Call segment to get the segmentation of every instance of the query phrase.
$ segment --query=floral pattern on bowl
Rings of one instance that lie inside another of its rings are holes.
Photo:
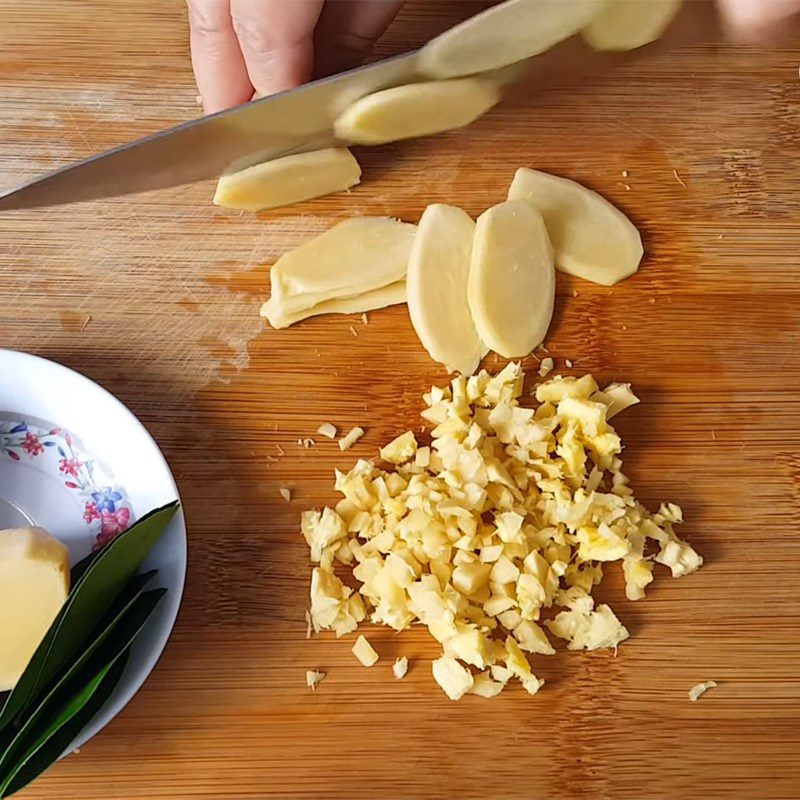
[[[135,521],[132,507],[124,488],[114,483],[111,472],[84,450],[69,432],[59,427],[39,427],[26,421],[0,419],[0,457],[4,456],[13,462],[30,463],[42,472],[58,477],[65,487],[79,495],[84,505],[83,518],[93,537],[95,550],[102,546],[126,529]]]

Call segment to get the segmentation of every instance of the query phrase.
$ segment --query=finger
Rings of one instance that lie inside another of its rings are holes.
[[[751,43],[755,43],[779,37],[786,26],[787,19],[800,12],[800,0],[717,0],[723,24],[729,33],[735,40]]]
[[[313,34],[322,6],[322,0],[230,0],[233,23],[245,61],[250,81],[258,95],[268,95],[302,84],[310,78],[313,64]]]
[[[336,0],[326,3],[321,15],[315,36],[316,46],[316,74],[327,75],[358,66],[371,51],[376,40],[382,35],[403,4],[403,0]]]
[[[213,113],[249,101],[253,91],[232,22],[229,0],[188,0],[192,65],[205,113]]]

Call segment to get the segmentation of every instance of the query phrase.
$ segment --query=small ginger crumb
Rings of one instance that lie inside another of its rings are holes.
[[[305,614],[305,619],[307,624],[306,633],[306,639],[311,639],[314,629],[314,628],[310,611],[306,609]]]
[[[283,456],[287,453],[284,449],[280,444],[276,444],[276,447],[278,451],[279,455]]]
[[[280,496],[287,502],[291,501],[292,494],[290,489],[285,487],[280,487],[279,492]]]
[[[538,373],[540,377],[545,377],[553,370],[554,366],[554,361],[551,357],[547,357],[542,360]]]
[[[673,169],[673,174],[677,181],[684,189],[688,188],[687,186],[678,173],[676,169]]]
[[[577,298],[579,295],[578,291],[577,290],[573,290],[572,293],[573,298]]]
[[[392,667],[392,671],[396,679],[400,680],[405,676],[408,670],[408,657],[399,657],[394,663]]]
[[[566,359],[565,362],[565,363],[568,368],[572,368],[573,367],[573,363],[570,359]]]
[[[316,686],[322,682],[326,676],[326,673],[316,670],[306,670],[306,682],[308,687],[312,689],[312,691],[316,689]]]
[[[716,688],[718,684],[714,681],[705,681],[697,684],[690,688],[688,692],[689,699],[693,702],[698,700],[705,692],[712,688]]]
[[[345,451],[351,448],[360,438],[364,436],[365,432],[361,427],[356,426],[347,433],[346,435],[339,439],[339,446],[342,451]]]
[[[711,429],[711,438],[716,441],[717,439],[716,433],[714,429]]]
[[[629,174],[628,170],[622,170],[622,172],[621,174],[623,178],[628,178]]]
[[[308,449],[316,444],[315,440],[312,438],[305,438],[300,440],[300,442],[305,449]]]
[[[358,337],[358,334],[354,326],[350,325],[352,326],[349,326],[349,330],[353,337]]]
[[[335,439],[338,432],[336,427],[332,424],[328,422],[325,422],[318,428],[317,433],[327,438],[331,439]]]
[[[368,323],[368,317],[366,312],[361,314],[361,318],[362,324],[367,325]]]
[[[650,297],[647,301],[651,304],[655,304],[656,303],[656,299],[654,297]]]

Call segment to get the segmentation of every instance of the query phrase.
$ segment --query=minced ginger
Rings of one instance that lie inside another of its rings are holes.
[[[595,605],[591,589],[602,580],[604,562],[621,560],[628,599],[640,599],[651,581],[654,562],[668,566],[676,578],[700,567],[702,558],[673,532],[683,515],[678,505],[663,505],[655,515],[635,500],[622,469],[620,439],[608,422],[609,415],[638,401],[626,385],[614,384],[601,393],[593,377],[556,377],[536,387],[537,409],[519,406],[524,376],[518,363],[511,363],[494,377],[485,371],[471,377],[457,377],[448,388],[433,387],[425,397],[424,420],[433,426],[431,447],[419,447],[410,430],[383,451],[394,466],[385,469],[360,459],[349,473],[336,472],[335,488],[344,496],[334,508],[304,512],[301,527],[315,563],[311,581],[311,621],[315,630],[333,629],[339,637],[354,631],[365,618],[400,631],[421,622],[442,646],[442,656],[432,664],[433,676],[453,701],[468,693],[492,697],[513,677],[532,695],[543,683],[534,675],[526,653],[546,655],[556,652],[547,634],[566,641],[567,649],[615,648],[630,635],[608,605]],[[334,572],[335,563],[352,566],[359,590],[349,589]]]

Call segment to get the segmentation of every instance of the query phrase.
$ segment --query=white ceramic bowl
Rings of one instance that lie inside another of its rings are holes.
[[[57,363],[20,352],[0,349],[0,529],[40,524],[68,545],[73,564],[150,510],[178,498],[177,488],[165,459],[144,426],[119,400],[84,376]],[[132,698],[156,664],[173,627],[181,601],[186,571],[186,533],[183,513],[177,513],[142,567],[160,571],[148,588],[160,586],[169,589],[134,644],[125,672],[111,697],[68,750],[79,747],[104,727]]]

